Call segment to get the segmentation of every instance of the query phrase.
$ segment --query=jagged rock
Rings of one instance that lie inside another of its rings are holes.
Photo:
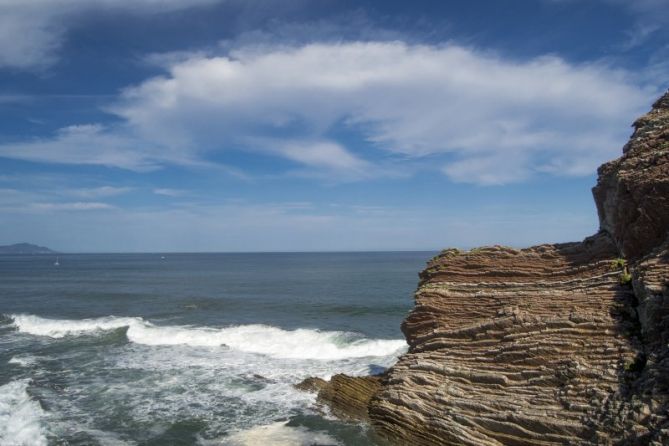
[[[521,250],[497,246],[466,251],[446,250],[430,261],[421,278],[414,309],[401,326],[411,348],[393,367],[369,406],[370,421],[381,435],[403,445],[512,445],[669,444],[669,298],[669,254],[667,236],[669,225],[669,93],[655,103],[653,110],[635,123],[635,131],[621,158],[600,167],[598,184],[593,191],[600,218],[600,233],[579,243],[539,246]],[[627,283],[629,271],[633,272],[631,285]]]
[[[464,251],[446,249],[428,263],[415,296],[416,306],[401,326],[410,348],[376,385],[361,386],[362,380],[338,375],[320,390],[319,399],[344,412],[351,407],[356,414],[368,413],[371,424],[381,436],[399,445],[533,446],[538,445],[669,445],[669,96],[669,92],[654,104],[652,111],[635,122],[635,131],[621,158],[602,166],[593,192],[600,218],[600,233],[579,243],[543,245],[521,250],[499,246]]]
[[[329,383],[325,380],[317,377],[310,377],[305,379],[301,382],[294,385],[295,388],[302,391],[314,393],[317,393]]]
[[[629,259],[637,259],[648,253],[667,239],[669,228],[669,92],[657,101],[650,112],[637,120],[634,124],[635,130],[629,142],[623,149],[624,153],[622,157],[601,166],[598,171],[599,175],[598,182],[593,191],[597,205],[601,228],[612,235],[622,254]]]
[[[627,310],[632,291],[620,285],[620,270],[611,268],[618,254],[614,244],[604,232],[581,243],[540,246],[522,250],[500,247],[484,248],[462,253],[448,252],[433,259],[421,276],[421,284],[416,296],[416,306],[402,327],[411,349],[391,370],[386,383],[371,403],[370,414],[373,425],[383,435],[405,444],[425,445],[442,444],[497,445],[577,444],[596,441],[597,428],[589,424],[589,416],[612,393],[618,390],[626,373],[623,365],[633,362],[638,354],[637,342],[624,333],[632,333],[635,327]]]
[[[327,405],[333,414],[340,418],[357,421],[368,421],[368,407],[370,399],[380,389],[381,375],[373,376],[353,377],[343,374],[336,374],[328,381],[315,377],[310,377],[295,385],[297,389],[318,394],[317,403]]]
[[[344,374],[337,374],[332,377],[330,381],[321,386],[318,393],[318,401],[328,406],[334,415],[344,419],[359,421],[368,421],[368,407],[370,399],[377,393],[380,388],[381,376],[350,377]]]

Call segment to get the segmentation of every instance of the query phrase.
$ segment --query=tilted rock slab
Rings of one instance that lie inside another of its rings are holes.
[[[497,246],[468,251],[446,250],[430,261],[415,295],[416,305],[402,327],[411,349],[392,367],[368,406],[370,421],[379,434],[401,445],[461,445],[484,446],[512,445],[669,444],[669,353],[669,244],[669,93],[655,103],[652,111],[635,123],[635,131],[621,158],[600,167],[598,184],[593,191],[599,212],[601,232],[579,243],[545,245],[519,250]],[[629,260],[625,265],[619,258],[623,255]]]
[[[499,247],[485,248],[468,252],[447,251],[433,259],[423,273],[415,308],[402,327],[411,349],[392,369],[382,389],[370,405],[370,415],[375,428],[385,436],[411,444],[524,445],[579,444],[606,435],[588,422],[611,394],[617,391],[626,373],[625,365],[635,362],[638,352],[628,334],[636,329],[627,311],[631,290],[620,285],[620,271],[612,266],[617,256],[617,250],[606,234],[601,234],[582,243],[542,246],[521,250]]]

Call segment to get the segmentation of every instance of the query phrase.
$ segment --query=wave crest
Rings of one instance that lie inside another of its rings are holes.
[[[138,317],[118,317],[110,316],[101,318],[77,320],[65,320],[47,319],[32,315],[11,315],[14,324],[20,332],[56,338],[73,335],[92,334],[127,327],[126,335],[129,341],[134,343],[154,346],[171,345],[182,345],[206,347],[216,347],[223,346],[240,351],[288,359],[338,360],[347,358],[382,357],[401,354],[407,347],[404,340],[371,339],[361,338],[352,333],[306,329],[286,330],[273,326],[254,324],[221,328],[182,326],[159,326]]]

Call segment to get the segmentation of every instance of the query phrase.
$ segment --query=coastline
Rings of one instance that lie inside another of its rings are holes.
[[[669,92],[655,102],[651,111],[637,120],[629,143],[623,149],[623,156],[600,167],[598,183],[593,192],[600,220],[600,233],[577,243],[541,245],[521,250],[498,246],[462,251],[448,248],[430,261],[422,273],[414,308],[401,327],[411,348],[380,380],[379,388],[370,395],[343,376],[320,387],[318,400],[335,408],[334,413],[345,413],[345,398],[350,398],[351,411],[343,416],[369,421],[378,434],[396,444],[431,445],[439,444],[478,445],[640,444],[661,445],[669,442],[669,235]],[[360,414],[359,400],[368,400],[367,413]],[[332,395],[346,381],[350,391]]]

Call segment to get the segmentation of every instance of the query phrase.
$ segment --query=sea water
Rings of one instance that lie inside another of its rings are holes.
[[[407,347],[399,327],[411,306],[418,273],[433,252],[396,252],[390,253],[140,254],[60,255],[58,267],[53,256],[0,256],[0,445],[372,445],[378,442],[364,425],[339,421],[315,405],[314,395],[296,390],[293,385],[312,375],[326,379],[339,372],[354,375],[377,373],[392,365]]]

